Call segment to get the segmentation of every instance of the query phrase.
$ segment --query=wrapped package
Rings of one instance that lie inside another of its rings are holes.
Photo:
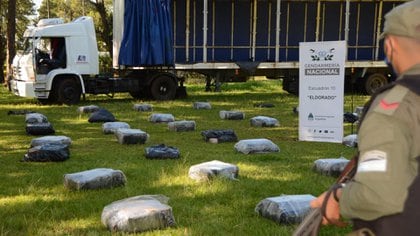
[[[234,131],[230,129],[224,130],[220,130],[214,129],[216,130],[210,130],[202,131],[201,134],[205,140],[205,141],[210,142],[218,143],[227,142],[235,142],[238,140],[237,136]]]
[[[150,116],[149,121],[155,123],[166,123],[175,121],[175,119],[173,115],[171,114],[165,114],[155,113]]]
[[[169,227],[175,226],[176,224],[171,207],[167,203],[167,197],[162,195],[155,196],[153,195],[141,195],[116,201],[104,207],[101,217],[102,222],[109,230],[117,232],[124,232],[128,233],[143,232],[158,229],[163,229]]]
[[[348,113],[344,113],[343,117],[343,121],[347,123],[354,123],[359,120],[359,118],[357,114],[358,113],[354,113],[346,112]]]
[[[113,134],[115,133],[117,129],[122,128],[130,128],[130,126],[129,124],[125,122],[120,122],[117,121],[113,122],[106,122],[102,124],[102,129],[104,134]]]
[[[113,114],[107,110],[105,109],[99,109],[98,111],[91,113],[87,122],[94,123],[112,122],[116,121],[116,120]]]
[[[342,143],[347,146],[350,147],[357,147],[358,143],[358,141],[357,134],[351,134],[349,135],[348,135],[343,138],[343,142]]]
[[[241,120],[245,119],[245,114],[243,112],[237,111],[227,111],[223,110],[219,112],[219,115],[221,119],[232,120]]]
[[[278,152],[280,151],[279,147],[270,140],[263,138],[259,139],[251,139],[241,140],[234,145],[235,150],[242,153],[246,154],[259,153],[263,153]]]
[[[199,181],[206,181],[218,176],[221,177],[229,179],[236,180],[238,176],[239,168],[235,165],[228,163],[222,162],[217,160],[213,160],[213,161],[201,163],[196,165],[191,166],[189,170],[189,177],[192,179]]]
[[[135,104],[134,103],[133,108],[135,111],[144,112],[148,112],[153,110],[152,105],[148,104]]]
[[[90,170],[74,173],[64,175],[64,186],[71,190],[80,190],[108,188],[111,188],[125,185],[126,181],[126,178],[123,172],[119,170],[115,170],[106,168],[98,168]]]
[[[52,144],[63,144],[69,146],[71,146],[70,145],[72,141],[69,137],[65,136],[61,136],[57,135],[58,136],[45,136],[37,138],[32,139],[31,142],[31,147],[47,144],[51,143]]]
[[[27,113],[25,116],[25,123],[29,124],[46,123],[48,122],[48,120],[46,116],[40,113]]]
[[[207,110],[211,109],[211,104],[208,102],[194,102],[193,107],[195,109],[207,109]]]
[[[175,147],[167,146],[164,144],[159,144],[161,145],[157,145],[151,146],[146,148],[145,151],[146,158],[151,159],[175,159],[180,157],[180,153],[179,149]]]
[[[78,107],[77,112],[80,114],[88,113],[92,113],[97,111],[101,108],[95,105],[87,105],[89,106],[84,106]]]
[[[194,131],[196,127],[196,125],[195,121],[184,120],[182,121],[177,121],[169,122],[168,125],[168,129],[172,131],[180,132],[187,131]]]
[[[139,129],[133,129],[121,128],[116,130],[115,134],[119,143],[122,144],[143,144],[148,140],[149,136],[147,133]]]
[[[46,144],[33,147],[28,150],[27,155],[26,153],[22,161],[41,162],[58,162],[67,160],[70,156],[69,148],[68,145],[62,144],[54,144],[48,143],[50,144]]]
[[[276,119],[271,117],[263,116],[257,116],[250,119],[251,126],[256,127],[274,127],[279,126],[279,121]]]
[[[265,108],[271,108],[275,107],[274,104],[270,103],[258,103],[254,104],[254,107]]]
[[[267,198],[258,203],[254,211],[263,217],[270,219],[280,224],[291,224],[300,223],[309,212],[311,208],[310,207],[310,203],[315,197],[311,195],[282,195],[280,196]]]
[[[26,133],[29,135],[48,135],[56,133],[51,123],[50,122],[46,122],[44,123],[30,123],[26,124]]]
[[[350,161],[343,157],[339,158],[338,158],[319,159],[315,161],[313,166],[313,170],[322,174],[335,177],[338,177],[344,169],[347,164]]]

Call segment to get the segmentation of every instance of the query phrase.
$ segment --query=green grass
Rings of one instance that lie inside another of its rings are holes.
[[[331,177],[323,176],[311,170],[313,162],[319,158],[335,158],[342,155],[349,158],[355,153],[354,149],[338,144],[311,142],[301,142],[297,141],[298,117],[291,111],[298,103],[298,98],[283,91],[280,81],[250,81],[246,83],[235,83],[223,84],[221,93],[204,92],[204,83],[187,83],[189,97],[180,100],[164,102],[146,101],[152,105],[155,113],[172,113],[177,120],[196,120],[197,130],[192,132],[170,132],[165,124],[153,124],[148,121],[151,112],[137,112],[131,109],[133,104],[143,102],[134,100],[125,94],[120,94],[111,99],[106,96],[87,95],[87,100],[75,106],[40,106],[35,100],[16,97],[4,88],[0,88],[0,165],[2,169],[0,173],[0,235],[112,235],[101,223],[101,215],[103,207],[114,201],[133,196],[147,194],[162,194],[168,196],[177,223],[176,227],[143,233],[142,235],[290,235],[297,225],[281,225],[257,215],[254,211],[255,206],[264,198],[288,194],[320,194],[335,180]],[[25,134],[24,116],[7,115],[8,110],[32,110],[45,114],[53,125],[57,135],[66,135],[73,140],[70,159],[61,163],[37,163],[21,162],[23,155],[27,152],[30,142],[34,137]],[[133,128],[140,128],[151,135],[146,145],[119,145],[114,135],[103,135],[100,123],[87,123],[88,115],[79,115],[76,111],[79,106],[95,104],[112,112],[118,120],[126,122]],[[125,173],[128,181],[126,186],[113,189],[86,191],[69,191],[63,187],[63,175],[100,167],[119,169]],[[246,155],[235,152],[232,143],[213,144],[204,142],[200,131],[214,129],[233,128],[240,139],[257,138],[268,138],[280,147],[281,153],[252,155]],[[216,179],[210,182],[198,183],[188,178],[188,169],[192,165],[211,160],[218,160],[239,165],[239,181]],[[177,147],[181,150],[181,158],[176,160],[149,160],[144,158],[144,147],[161,143]],[[250,128],[249,118],[257,115],[264,115],[277,118],[282,126],[274,128]],[[219,110],[239,110],[245,112],[247,119],[240,121],[220,120]],[[324,227],[320,235],[341,235],[348,232],[349,228]],[[191,105],[196,101],[209,101],[212,106],[212,110],[194,110]],[[255,108],[253,104],[262,102],[273,103],[276,108]],[[353,96],[356,106],[364,105],[367,96]],[[351,95],[346,95],[345,100],[345,111],[351,111]],[[351,126],[345,125],[345,135],[351,134]]]

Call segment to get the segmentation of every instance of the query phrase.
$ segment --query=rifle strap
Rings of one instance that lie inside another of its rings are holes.
[[[339,197],[338,199],[337,192],[338,188],[336,188],[332,190],[333,197],[336,202],[339,202]]]

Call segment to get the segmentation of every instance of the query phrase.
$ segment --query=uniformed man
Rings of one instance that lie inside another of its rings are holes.
[[[419,173],[420,151],[420,0],[415,0],[399,5],[385,15],[384,31],[382,37],[384,41],[384,52],[398,77],[394,86],[389,86],[372,99],[358,132],[358,145],[359,156],[356,174],[352,181],[339,186],[331,198],[327,200],[326,215],[322,223],[338,224],[340,215],[352,220],[354,230],[367,228],[377,235],[420,235],[420,178]],[[325,193],[311,203],[311,207],[320,207],[325,197]]]

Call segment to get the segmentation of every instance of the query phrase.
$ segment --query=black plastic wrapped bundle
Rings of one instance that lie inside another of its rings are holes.
[[[54,134],[55,132],[55,131],[51,123],[49,122],[45,122],[47,123],[30,123],[26,124],[26,133],[30,135],[45,135]]]
[[[179,149],[175,147],[167,146],[164,144],[162,144],[158,145],[152,146],[145,148],[146,158],[151,159],[176,159],[180,157],[180,153]]]
[[[99,109],[98,111],[91,113],[90,118],[89,116],[88,122],[92,123],[101,122],[112,122],[116,121],[116,120],[113,114],[107,110],[105,109]]]
[[[69,159],[70,155],[69,149],[68,145],[62,144],[55,144],[50,143],[42,145],[41,145],[30,148],[25,156],[24,155],[23,161],[42,162],[60,162]]]
[[[207,142],[208,141],[216,140],[217,143],[228,142],[235,142],[238,140],[237,136],[233,130],[229,129],[227,130],[210,130],[202,131],[201,134]]]

